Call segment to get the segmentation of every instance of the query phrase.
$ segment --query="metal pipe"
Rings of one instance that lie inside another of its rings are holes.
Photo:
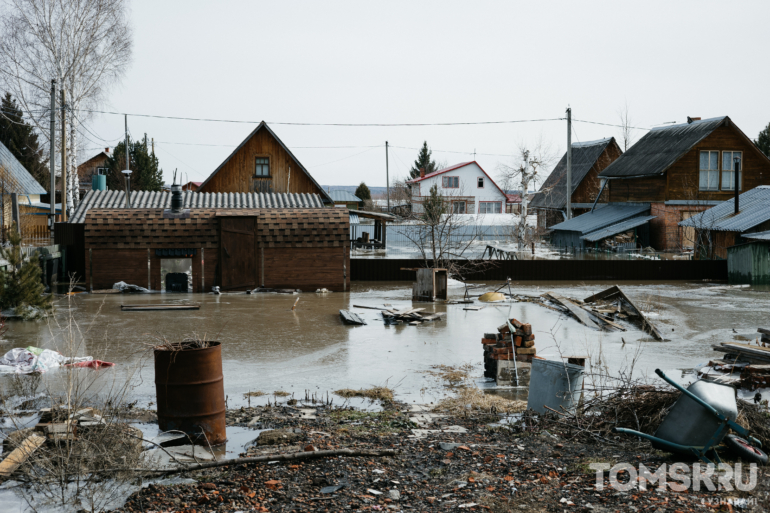
[[[604,179],[603,181],[602,179],[602,184],[599,192],[595,200],[591,209],[591,212],[593,212],[595,208],[597,203],[601,196],[605,187],[609,180],[608,179]]]
[[[734,157],[734,190],[735,194],[734,205],[734,213],[735,215],[739,214],[739,187],[740,161],[740,157]]]
[[[571,118],[571,109],[569,106],[566,111],[567,115],[567,126],[568,130],[567,139],[567,166],[566,201],[567,219],[572,219],[572,210],[571,212],[572,204],[571,200],[572,188],[572,156],[571,133],[571,127],[572,123]]]

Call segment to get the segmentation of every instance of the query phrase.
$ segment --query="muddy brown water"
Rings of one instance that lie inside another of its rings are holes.
[[[698,283],[620,284],[628,296],[649,313],[668,340],[660,343],[633,327],[626,332],[597,332],[544,307],[527,303],[487,304],[479,311],[462,310],[467,305],[415,304],[429,312],[446,312],[444,320],[417,326],[385,326],[378,311],[353,308],[357,305],[411,307],[411,283],[357,283],[346,293],[285,295],[281,294],[189,294],[79,295],[59,301],[55,323],[11,321],[0,346],[0,352],[29,345],[66,351],[63,334],[71,331],[78,342],[76,353],[116,363],[115,367],[101,370],[79,369],[75,371],[91,384],[91,393],[103,393],[128,382],[127,398],[145,407],[155,400],[153,365],[150,347],[160,339],[179,340],[194,333],[223,343],[224,379],[229,408],[246,404],[245,392],[282,390],[304,398],[306,390],[322,396],[337,389],[386,385],[395,389],[397,398],[407,402],[431,403],[452,392],[426,373],[435,365],[474,364],[474,378],[480,386],[491,388],[495,385],[483,379],[481,337],[512,317],[532,324],[539,355],[555,359],[562,355],[587,355],[613,372],[628,367],[639,349],[634,373],[653,377],[654,369],[661,368],[675,376],[720,355],[712,350],[712,344],[732,340],[738,335],[754,340],[757,327],[766,326],[770,297],[766,290],[712,288],[719,284]],[[534,295],[553,290],[569,297],[584,298],[615,283],[515,283],[513,292]],[[200,302],[201,310],[122,312],[119,305],[179,302]],[[362,315],[369,325],[356,327],[343,325],[337,311],[348,308]],[[45,383],[55,388],[66,373],[60,368],[45,374]],[[450,297],[461,298],[463,287],[450,287]],[[472,290],[476,294],[496,288],[497,283]],[[0,376],[0,386],[8,386],[8,375]],[[266,402],[270,396],[252,400],[252,404]],[[301,298],[294,312],[291,308],[297,297]]]

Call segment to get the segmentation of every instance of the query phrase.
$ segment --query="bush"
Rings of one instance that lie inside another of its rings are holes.
[[[10,247],[0,248],[0,257],[8,262],[7,270],[0,271],[0,309],[14,308],[21,311],[25,311],[37,309],[48,310],[52,308],[52,294],[45,294],[45,288],[41,280],[42,272],[37,260],[37,252],[31,254],[30,258],[24,259],[21,247],[21,237],[14,223],[9,234]]]

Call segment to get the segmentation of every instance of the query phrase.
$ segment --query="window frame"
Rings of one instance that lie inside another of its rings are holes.
[[[463,214],[467,213],[467,201],[465,200],[459,200],[457,201],[453,201],[451,202],[452,210],[452,214]],[[462,205],[462,212],[457,211],[456,206],[458,205]]]
[[[479,201],[479,214],[492,214],[503,213],[502,206],[502,202],[500,201]],[[484,212],[482,206],[482,205],[486,205],[484,204],[496,204],[500,207],[500,211],[488,211]]]
[[[96,170],[96,175],[102,176],[106,176],[108,174],[109,170],[109,168],[107,167],[97,167]],[[103,169],[104,173],[99,172]]]
[[[442,188],[447,189],[459,189],[459,176],[442,176]],[[449,179],[451,179],[453,183],[457,184],[453,186],[447,186],[448,180]]]
[[[478,178],[477,176],[477,188],[485,188],[485,182],[484,177],[479,176]]]
[[[736,153],[740,154],[740,171],[738,174],[738,191],[743,191],[742,183],[744,174],[743,169],[743,150],[722,150],[720,156],[720,190],[734,192],[735,190],[734,185],[733,187],[725,188],[724,183],[724,173],[734,173],[734,167],[732,167],[734,155]],[[724,168],[724,157],[727,152],[731,154],[730,160],[732,168],[726,171]],[[733,176],[733,184],[735,180]]]
[[[255,169],[253,175],[254,178],[272,178],[271,169],[271,160],[269,155],[255,155]],[[267,174],[257,174],[257,166],[263,166],[266,164],[257,162],[261,159],[267,160],[266,167],[267,165]]]
[[[707,192],[720,192],[721,170],[721,150],[699,150],[698,167],[698,172],[699,170],[698,178],[699,186],[697,190]],[[709,155],[708,159],[709,165],[711,161],[711,154],[716,152],[717,158],[716,169],[701,169],[702,154],[705,153]],[[709,179],[708,175],[712,173],[716,173],[716,187],[712,188],[708,187]],[[704,172],[707,173],[707,186],[704,188],[701,184],[701,176]]]

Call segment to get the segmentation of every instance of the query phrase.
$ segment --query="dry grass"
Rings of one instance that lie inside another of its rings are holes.
[[[367,398],[373,400],[381,400],[387,402],[392,402],[394,398],[393,392],[390,388],[377,386],[369,389],[353,390],[355,389],[343,389],[335,391],[334,394],[338,395],[344,398],[361,397]]]
[[[447,386],[451,386],[451,387],[463,385],[470,379],[470,373],[473,369],[473,364],[465,364],[460,366],[436,365],[430,368],[434,370],[424,371],[428,374],[447,382]]]
[[[453,397],[442,400],[434,409],[434,411],[449,413],[455,415],[460,415],[472,412],[495,413],[515,413],[524,411],[528,408],[526,401],[515,400],[511,400],[495,395],[483,393],[480,389],[474,387],[460,388],[457,394]]]
[[[245,398],[248,397],[260,397],[266,395],[264,392],[260,391],[250,391],[248,392],[243,394]]]
[[[280,391],[275,391],[273,392],[273,396],[278,397],[286,397],[290,395],[292,395],[291,394],[285,391],[279,390]]]

